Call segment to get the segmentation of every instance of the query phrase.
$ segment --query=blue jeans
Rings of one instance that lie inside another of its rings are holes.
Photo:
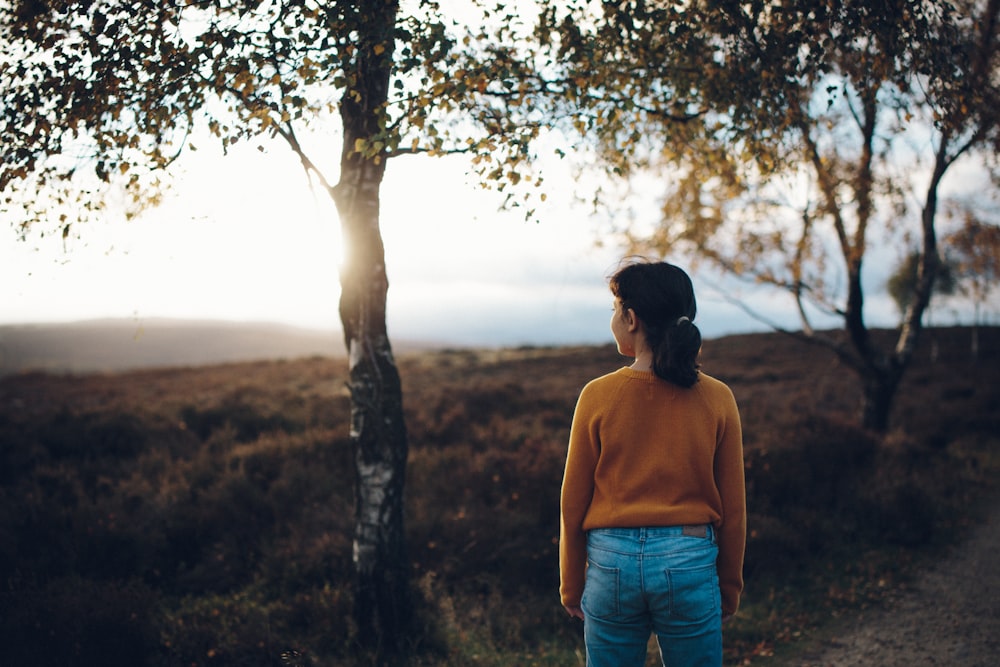
[[[585,617],[584,632],[588,667],[642,667],[645,663],[650,632],[657,635],[663,666],[668,667],[719,667],[722,661],[721,597],[716,566],[718,549],[712,526],[689,529],[675,527],[594,529],[588,532],[588,564],[581,606]]]

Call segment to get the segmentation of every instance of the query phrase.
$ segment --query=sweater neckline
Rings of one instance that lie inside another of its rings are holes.
[[[653,371],[640,371],[633,369],[630,367],[622,367],[619,372],[625,376],[632,379],[641,380],[652,382],[658,379]]]

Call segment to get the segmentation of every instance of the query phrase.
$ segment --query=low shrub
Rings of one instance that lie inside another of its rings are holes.
[[[309,360],[85,377],[18,376],[0,380],[0,583],[0,641],[10,664],[87,664],[96,654],[104,665],[366,665],[365,657],[354,655],[351,593],[354,477],[343,361]],[[999,402],[995,383],[971,383],[973,373],[996,368],[996,351],[971,369],[950,358],[946,367],[925,362],[901,392],[898,409],[904,424],[884,438],[856,428],[844,370],[783,339],[757,335],[706,343],[709,371],[730,383],[741,405],[746,445],[749,516],[745,606],[726,634],[726,661],[737,665],[835,610],[878,599],[921,552],[962,527],[1000,468],[995,429]],[[419,623],[410,637],[413,667],[576,664],[581,630],[558,605],[558,497],[573,406],[585,381],[622,365],[612,346],[593,348],[428,353],[400,358],[411,452],[406,483],[406,520]],[[940,420],[925,407],[930,399],[941,409]]]

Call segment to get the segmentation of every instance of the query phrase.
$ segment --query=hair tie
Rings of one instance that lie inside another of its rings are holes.
[[[675,325],[675,326],[679,326],[684,322],[690,322],[690,318],[686,316],[681,316],[676,320]]]

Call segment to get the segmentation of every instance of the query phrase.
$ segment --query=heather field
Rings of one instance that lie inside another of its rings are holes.
[[[0,662],[11,665],[191,666],[364,665],[351,651],[350,588],[353,480],[345,359],[315,358],[79,375],[24,373],[0,378]],[[1000,328],[982,329],[978,357],[970,353],[970,329],[929,329],[897,399],[891,431],[880,437],[857,428],[858,382],[853,374],[826,351],[777,334],[756,334],[705,341],[702,369],[732,386],[743,415],[750,514],[744,606],[725,635],[727,664],[767,664],[770,655],[792,649],[807,631],[875,605],[912,579],[947,543],[972,531],[995,492],[1000,453]],[[406,525],[421,622],[412,637],[412,664],[426,667],[583,665],[580,626],[566,617],[558,603],[556,546],[559,484],[574,401],[585,381],[625,364],[611,346],[417,352],[399,355],[410,440]]]

